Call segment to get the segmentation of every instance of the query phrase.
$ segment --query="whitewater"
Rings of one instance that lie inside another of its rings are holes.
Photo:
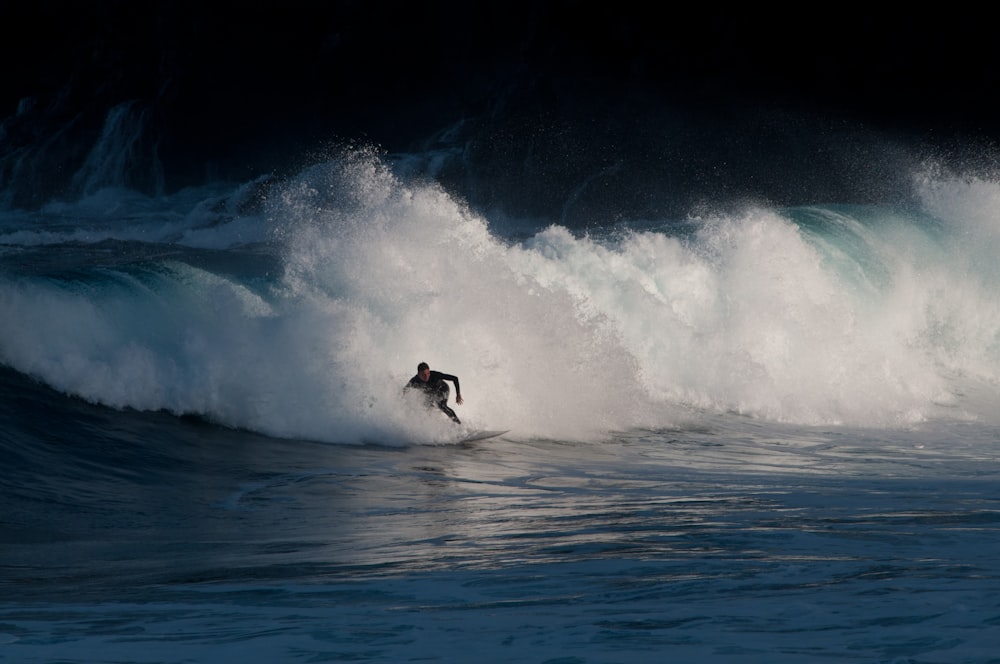
[[[0,353],[5,457],[0,658],[23,662],[351,661],[614,662],[990,662],[1000,641],[1000,494],[996,491],[1000,368],[999,180],[927,166],[911,176],[913,194],[892,204],[704,205],[683,218],[627,219],[583,225],[479,211],[403,156],[353,148],[328,155],[294,173],[152,195],[97,182],[79,199],[0,213]],[[461,446],[451,421],[407,399],[402,389],[420,361],[461,378],[465,403],[455,408],[467,429],[510,429],[503,438]]]
[[[421,358],[468,376],[483,399],[471,399],[466,414],[478,422],[510,425],[528,436],[590,438],[623,428],[676,426],[692,408],[792,423],[906,426],[938,417],[992,419],[994,402],[978,402],[1000,379],[996,254],[995,183],[965,179],[921,181],[918,206],[908,210],[869,206],[751,207],[736,213],[674,220],[640,220],[578,231],[546,222],[528,237],[515,238],[431,182],[403,182],[378,157],[355,153],[308,169],[286,183],[256,181],[227,192],[190,191],[157,200],[118,190],[102,190],[74,205],[54,204],[35,214],[18,213],[4,218],[3,357],[6,364],[61,391],[112,407],[200,415],[218,423],[274,435],[347,443],[404,441],[415,433],[398,388]]]

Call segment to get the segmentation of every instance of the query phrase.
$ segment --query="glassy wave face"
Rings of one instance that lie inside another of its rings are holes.
[[[1000,186],[988,178],[955,176],[926,168],[912,175],[913,196],[892,205],[829,204],[787,207],[753,203],[714,212],[708,205],[680,218],[616,219],[583,227],[480,211],[414,167],[411,158],[355,149],[333,154],[287,178],[260,178],[239,185],[220,184],[151,198],[126,188],[103,187],[75,202],[54,202],[36,211],[7,211],[0,218],[0,362],[63,393],[115,408],[197,415],[221,424],[271,435],[350,443],[446,439],[449,425],[404,399],[401,388],[420,360],[463,379],[463,420],[482,428],[515,428],[526,436],[584,440],[620,430],[680,426],[703,413],[732,413],[787,423],[904,427],[930,419],[995,420],[1000,365],[996,209]]]

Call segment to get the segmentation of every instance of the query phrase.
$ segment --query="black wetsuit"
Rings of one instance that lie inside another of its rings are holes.
[[[459,379],[453,375],[431,370],[429,380],[425,382],[421,380],[418,374],[411,378],[406,387],[423,391],[428,403],[436,406],[446,414],[456,423],[461,423],[454,411],[447,405],[450,389],[445,381],[451,381],[455,384],[456,396],[461,394]]]

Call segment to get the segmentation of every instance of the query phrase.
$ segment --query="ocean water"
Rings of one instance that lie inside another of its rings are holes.
[[[414,177],[407,158],[360,149],[338,152],[293,175],[149,196],[118,186],[0,217],[0,442],[3,446],[0,659],[19,662],[607,662],[1000,662],[1000,504],[998,442],[1000,352],[998,181],[928,169],[912,174],[913,196],[904,204],[749,205],[674,219],[631,219],[583,228],[481,213],[428,177]],[[400,390],[420,360],[462,378],[464,429],[510,429],[501,437],[463,445],[449,420],[407,401]]]

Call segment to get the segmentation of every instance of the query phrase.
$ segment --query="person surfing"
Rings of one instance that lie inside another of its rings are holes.
[[[431,370],[427,362],[420,362],[417,368],[417,373],[405,386],[404,390],[414,389],[421,391],[426,399],[428,406],[435,406],[447,415],[457,424],[461,424],[460,420],[452,409],[447,405],[450,389],[446,381],[454,382],[456,397],[456,404],[461,405],[463,401],[458,377],[453,375]]]

